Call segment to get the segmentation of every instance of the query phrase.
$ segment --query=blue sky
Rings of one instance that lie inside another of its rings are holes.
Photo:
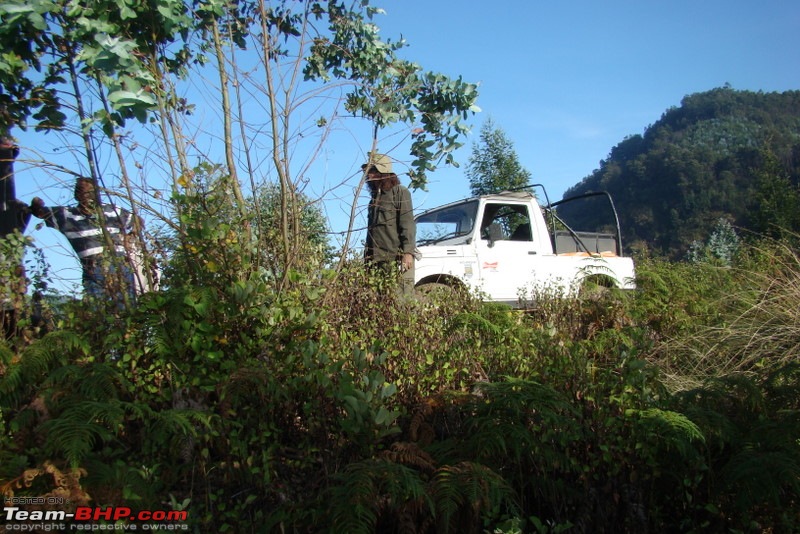
[[[800,90],[800,2],[767,0],[759,2],[737,0],[605,1],[563,1],[517,0],[499,2],[410,0],[384,3],[387,14],[377,19],[384,36],[401,34],[409,43],[406,55],[426,68],[480,83],[479,114],[474,118],[473,138],[457,155],[465,163],[484,119],[490,116],[513,143],[522,165],[532,173],[534,182],[545,184],[552,200],[600,166],[612,147],[629,135],[641,133],[685,96],[730,84],[735,90],[772,91]],[[462,170],[444,170],[431,177],[430,194],[438,199],[440,188],[467,196],[468,186]],[[420,203],[429,201],[424,194],[418,194]]]
[[[473,133],[455,156],[462,168],[443,167],[431,174],[427,190],[412,193],[417,212],[470,195],[464,168],[483,121],[490,117],[511,139],[522,165],[532,173],[533,182],[545,184],[551,201],[560,198],[564,191],[591,173],[616,145],[627,136],[641,133],[670,107],[678,106],[684,96],[729,84],[735,89],[770,92],[800,89],[800,2],[781,0],[746,1],[742,0],[639,0],[571,1],[509,0],[494,3],[472,0],[375,0],[387,12],[374,18],[384,39],[403,37],[409,45],[401,54],[424,68],[480,84],[478,103],[482,112],[471,118]],[[31,224],[28,231],[44,249],[60,288],[79,287],[80,270],[65,240],[50,229],[37,229]],[[35,195],[44,196],[50,204],[71,203],[71,182],[29,169],[17,174],[18,196],[26,201]],[[310,189],[322,191],[342,176],[356,176],[368,138],[351,145],[331,145],[326,171]],[[344,230],[352,192],[348,188],[334,193],[341,202],[326,204],[333,230]],[[24,148],[42,143],[41,136],[19,136]],[[394,156],[403,159],[402,149]]]

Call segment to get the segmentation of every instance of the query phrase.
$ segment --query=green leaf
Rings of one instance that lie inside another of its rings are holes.
[[[108,99],[117,108],[141,106],[151,107],[156,104],[155,98],[150,94],[142,91],[134,93],[134,92],[123,90],[118,90],[109,94]]]
[[[392,383],[386,383],[383,387],[381,394],[381,399],[385,399],[392,396],[397,392],[397,388],[396,384]]]
[[[386,407],[381,406],[378,411],[374,418],[374,422],[379,425],[389,425],[400,415],[396,412],[391,412],[385,408]]]

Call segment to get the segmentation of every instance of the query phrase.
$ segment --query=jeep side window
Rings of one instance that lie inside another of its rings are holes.
[[[501,240],[522,241],[532,241],[532,230],[527,206],[512,204],[486,204],[481,225],[481,239],[493,241]]]

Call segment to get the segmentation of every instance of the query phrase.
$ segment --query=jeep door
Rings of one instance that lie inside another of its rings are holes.
[[[533,239],[530,209],[530,203],[494,202],[485,203],[480,228],[480,238],[477,244],[478,265],[481,275],[481,289],[485,293],[484,298],[488,300],[504,302],[515,305],[519,302],[520,293],[533,279],[536,260],[541,247]]]

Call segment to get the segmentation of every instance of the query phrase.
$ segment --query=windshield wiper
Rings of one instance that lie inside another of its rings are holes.
[[[426,239],[422,240],[417,243],[418,246],[423,246],[435,244],[444,240],[465,236],[471,232],[460,231],[458,232],[453,232],[440,236],[433,238]]]

